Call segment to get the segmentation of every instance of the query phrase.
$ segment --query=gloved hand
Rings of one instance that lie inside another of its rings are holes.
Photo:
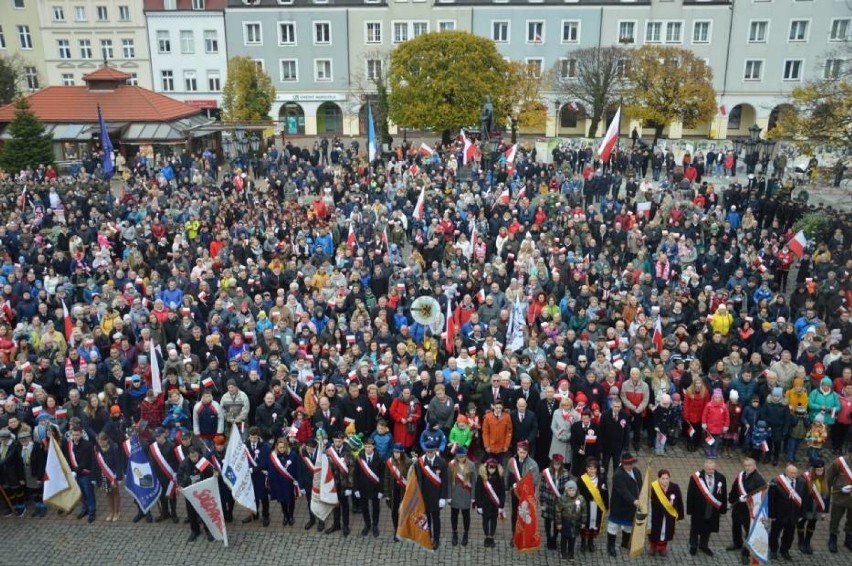
[[[446,505],[446,500],[444,499],[439,499],[439,508],[443,509]]]
[[[852,485],[848,485],[841,488],[841,490],[842,492],[847,494],[852,493]]]
[[[739,502],[747,502],[745,501],[749,498],[745,495],[741,495],[739,498]]]
[[[383,499],[383,492],[382,494],[381,492],[377,494],[377,498],[380,500]]]
[[[356,498],[360,498],[360,493],[359,491],[355,491],[354,493]]]
[[[301,496],[305,496],[306,495],[306,491],[305,489],[301,489],[300,488],[299,493]]]
[[[481,515],[483,514],[483,512],[482,508],[478,508],[480,507],[476,508],[477,513]]]
[[[344,495],[348,497],[349,496],[352,494],[352,490],[350,489],[348,489],[344,491]]]

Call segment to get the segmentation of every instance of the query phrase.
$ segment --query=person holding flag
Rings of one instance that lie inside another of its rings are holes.
[[[181,463],[177,473],[178,493],[181,493],[183,489],[207,479],[218,476],[218,473],[210,461],[203,457],[199,447],[192,445],[187,450],[187,456]],[[188,542],[194,542],[201,535],[201,518],[189,500],[185,500],[187,514],[191,531]],[[214,536],[204,525],[208,541],[214,541]]]
[[[641,473],[635,466],[638,459],[628,452],[624,452],[621,458],[621,465],[613,472],[612,489],[613,489],[610,501],[610,514],[607,524],[607,551],[610,557],[617,557],[616,543],[618,532],[622,533],[621,548],[629,548],[635,513],[640,504],[639,497],[643,479]]]
[[[538,491],[540,479],[540,473],[538,465],[534,458],[529,456],[529,441],[523,440],[516,444],[516,454],[508,460],[508,472],[505,477],[506,481],[506,488],[511,494],[511,524],[516,525],[518,516],[518,509],[520,502],[516,494],[517,485],[527,473],[533,474],[535,490]]]
[[[169,434],[166,429],[159,427],[153,431],[154,441],[147,447],[156,474],[160,483],[163,487],[159,499],[160,514],[157,518],[158,522],[170,518],[176,525],[180,520],[177,513],[176,482],[177,478],[176,471],[180,464],[175,451],[176,447],[168,440]]]
[[[235,502],[231,490],[220,473],[218,480],[219,493],[222,504],[224,518],[226,523],[231,523],[233,520],[233,513]],[[218,470],[222,471],[225,467],[226,447],[226,439],[224,435],[218,434],[213,439],[213,448],[209,452],[207,456]]]
[[[246,455],[248,459],[251,477],[254,489],[256,508],[260,507],[262,514],[262,525],[267,528],[270,524],[269,507],[269,496],[267,488],[267,482],[270,453],[270,447],[261,437],[259,427],[253,426],[249,429],[246,447]],[[258,513],[253,513],[244,518],[242,523],[249,523],[258,518]]]
[[[267,473],[269,480],[269,495],[272,500],[279,502],[283,517],[282,526],[292,526],[294,522],[295,501],[300,493],[298,479],[299,458],[291,449],[288,438],[281,436],[275,442],[274,447],[267,461]]]
[[[432,545],[434,551],[440,546],[441,523],[440,512],[445,507],[449,494],[449,488],[448,467],[446,461],[437,454],[438,445],[433,441],[428,441],[425,447],[425,454],[418,459],[414,467],[415,473],[422,495],[425,507],[425,515],[432,537]]]
[[[797,525],[797,538],[798,548],[801,553],[807,555],[812,555],[811,541],[818,519],[827,513],[829,505],[829,492],[825,476],[826,469],[825,462],[820,459],[812,462],[810,469],[802,474],[801,480],[805,485],[805,491],[807,495],[803,498],[803,505]]]
[[[845,537],[844,546],[852,552],[852,443],[847,443],[847,455],[836,457],[826,470],[826,483],[830,489],[831,505],[829,520],[829,540],[828,544],[829,552],[835,555],[838,551],[837,542],[841,521],[845,514],[846,519],[845,526]]]
[[[806,482],[798,478],[798,470],[794,464],[788,464],[783,473],[770,480],[767,494],[768,500],[768,511],[772,524],[770,529],[769,538],[770,559],[777,559],[779,555],[786,561],[792,561],[792,557],[789,552],[793,542],[794,531],[802,512],[804,500],[810,496],[806,491]]]
[[[332,472],[335,491],[339,500],[339,505],[333,509],[333,524],[323,532],[328,535],[343,529],[343,536],[347,537],[350,532],[349,522],[350,516],[350,506],[349,501],[352,494],[353,476],[353,464],[349,446],[344,441],[345,437],[343,431],[338,431],[333,434],[332,445],[327,448],[325,453],[328,458],[328,465]]]
[[[676,522],[684,519],[684,503],[680,488],[677,484],[671,481],[671,473],[666,469],[660,469],[658,473],[658,479],[651,483],[651,519],[651,528],[649,534],[649,555],[655,555],[666,556],[668,543],[674,538]]]
[[[477,513],[482,516],[482,523],[485,536],[484,547],[489,548],[496,548],[495,537],[498,516],[504,518],[505,493],[503,471],[496,458],[490,458],[480,467],[475,490]]]
[[[393,447],[392,454],[385,462],[388,472],[384,476],[384,484],[383,492],[386,496],[385,500],[391,509],[391,517],[395,535],[393,540],[399,543],[399,538],[396,533],[399,525],[399,516],[400,508],[408,483],[409,473],[412,463],[405,452],[405,446],[401,443],[394,443]]]
[[[753,515],[754,494],[764,491],[766,487],[766,482],[757,470],[757,464],[755,458],[747,457],[742,460],[743,469],[732,484],[728,498],[731,510],[732,528],[732,544],[727,547],[727,551],[741,551],[741,561],[744,565],[749,563],[749,554],[748,549],[744,547],[744,538],[750,531],[751,520]]]
[[[313,490],[314,478],[320,470],[320,452],[318,449],[318,441],[314,438],[310,438],[299,448],[298,453],[300,464],[297,469],[298,473],[298,485],[300,493],[306,496],[309,518],[303,529],[310,530],[317,522],[317,518],[311,510],[311,501],[313,494]],[[324,531],[325,527],[323,520],[318,520],[318,532]]]
[[[70,429],[70,437],[66,443],[66,458],[74,475],[83,497],[83,507],[77,515],[78,520],[88,515],[88,522],[93,523],[96,518],[96,501],[93,483],[94,475],[94,463],[93,459],[94,451],[91,443],[83,437],[83,428],[79,425],[72,425]]]
[[[106,433],[102,432],[97,436],[97,443],[94,454],[97,465],[97,483],[107,496],[109,514],[105,520],[109,522],[118,520],[121,506],[120,495],[121,482],[124,478],[124,464],[121,450],[110,439]],[[147,516],[148,522],[153,522],[150,512],[146,514],[140,508],[139,516]]]

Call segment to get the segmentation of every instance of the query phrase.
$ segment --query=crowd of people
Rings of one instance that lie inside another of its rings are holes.
[[[635,465],[641,452],[659,459],[703,450],[704,467],[678,485],[664,468],[652,484],[648,552],[665,555],[678,521],[690,516],[689,551],[713,554],[708,541],[730,504],[734,527],[732,550],[740,550],[751,518],[748,496],[768,485],[772,552],[788,559],[794,533],[801,553],[809,554],[817,516],[830,513],[829,550],[835,552],[845,512],[845,547],[852,552],[852,458],[848,453],[852,420],[851,225],[843,211],[790,199],[783,190],[784,170],[714,185],[710,176],[720,159],[627,148],[602,164],[592,151],[561,144],[547,164],[525,151],[509,163],[505,145],[469,168],[458,143],[423,152],[407,145],[370,163],[351,145],[335,140],[309,147],[271,145],[249,171],[219,165],[212,151],[165,159],[131,158],[121,182],[101,180],[96,158],[73,179],[45,174],[45,168],[1,174],[0,365],[0,477],[10,514],[44,516],[48,510],[41,498],[47,437],[59,437],[84,499],[77,517],[95,521],[99,506],[108,508],[107,521],[119,520],[124,439],[138,434],[164,487],[157,516],[138,512],[133,521],[180,520],[179,489],[216,473],[217,466],[198,471],[200,456],[221,464],[233,425],[246,437],[258,512],[240,520],[271,523],[270,501],[279,502],[284,527],[292,526],[298,498],[310,501],[318,454],[329,454],[339,501],[329,525],[311,515],[304,528],[350,535],[350,514],[362,515],[361,536],[377,536],[383,499],[396,527],[406,479],[416,477],[422,488],[434,549],[441,544],[441,511],[449,505],[453,545],[467,545],[473,514],[481,516],[485,547],[495,547],[497,517],[518,515],[517,483],[528,473],[534,476],[546,547],[573,561],[575,549],[595,553],[597,535],[605,533],[609,556],[629,546],[642,478]],[[829,240],[811,242],[801,254],[789,246],[797,219],[816,211],[831,225]],[[743,458],[743,472],[729,484],[716,468],[717,458]],[[226,521],[234,521],[234,500],[220,480]],[[192,542],[203,532],[197,514],[187,505]]]

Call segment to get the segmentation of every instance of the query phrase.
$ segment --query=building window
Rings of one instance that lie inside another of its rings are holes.
[[[192,9],[195,10],[202,11],[200,10],[205,10],[205,1],[203,0],[192,0]]]
[[[75,6],[75,21],[82,22],[86,21],[86,13],[85,6]]]
[[[130,13],[129,6],[125,5],[119,5],[119,20],[125,22],[130,21]]]
[[[87,60],[92,59],[92,51],[91,42],[88,38],[79,40],[79,44],[81,59]]]
[[[174,80],[173,71],[169,70],[161,70],[161,76],[162,92],[174,92]]]
[[[65,17],[64,10],[63,6],[53,6],[53,17],[54,21],[59,22],[65,22]]]
[[[559,75],[561,79],[575,79],[577,76],[577,60],[570,58],[564,58],[559,60]]]
[[[133,39],[123,39],[122,42],[123,55],[125,59],[135,59],[135,45]]]
[[[279,45],[296,45],[296,30],[294,22],[279,22]]]
[[[197,81],[197,76],[195,71],[184,71],[184,76],[185,92],[197,92],[198,88]]]
[[[580,35],[580,21],[562,21],[562,43],[578,43]]]
[[[218,35],[216,30],[205,30],[204,33],[205,53],[210,54],[215,54],[219,52],[218,45]]]
[[[220,73],[217,71],[208,71],[207,75],[208,81],[208,90],[212,92],[217,92],[221,91],[221,84]]]
[[[265,70],[265,64],[263,59],[254,59],[254,61],[255,65],[258,70],[263,71]]]
[[[69,73],[63,73],[62,76],[62,85],[65,86],[74,86],[75,84],[74,75]]]
[[[423,35],[429,32],[429,22],[413,22],[412,27],[412,37],[415,38],[421,35]]]
[[[367,67],[367,80],[372,81],[379,81],[383,75],[382,70],[382,60],[378,59],[369,59],[366,61]]]
[[[314,43],[325,45],[331,44],[331,27],[329,22],[314,22]]]
[[[298,82],[298,69],[297,60],[291,59],[289,60],[281,60],[281,82]]]
[[[802,74],[803,61],[798,59],[793,60],[787,60],[784,62],[783,79],[789,81],[797,81],[801,80]]]
[[[789,41],[794,42],[802,42],[807,40],[808,22],[807,20],[793,20],[790,26]]]
[[[544,42],[544,21],[527,21],[527,43],[533,43],[540,44]]]
[[[381,22],[366,22],[366,38],[365,42],[368,44],[382,44],[382,26]]]
[[[163,0],[164,10],[166,10],[171,11],[176,10],[176,0]]]
[[[158,51],[161,54],[171,54],[171,49],[170,36],[169,31],[161,31],[156,32],[157,39]]]
[[[107,6],[96,6],[97,21],[104,22],[108,21],[108,13]]]
[[[24,0],[13,0],[13,4],[14,8],[18,9],[22,9],[25,7]]]
[[[65,39],[57,39],[58,53],[59,59],[71,59],[71,55],[70,44],[69,40]]]
[[[831,24],[830,37],[830,41],[846,41],[849,37],[850,19],[834,19]]]
[[[748,41],[751,43],[763,43],[767,41],[768,21],[752,21],[750,24]]]
[[[31,66],[25,66],[24,69],[24,73],[26,85],[28,90],[34,91],[39,89],[39,85],[38,74],[36,68]]]
[[[646,30],[645,43],[661,43],[662,22],[647,22],[646,26]]]
[[[682,22],[666,22],[666,30],[665,43],[682,43]]]
[[[492,24],[492,40],[497,43],[509,43],[509,21],[493,21]]]
[[[542,58],[526,58],[525,62],[531,71],[533,76],[537,78],[541,77],[543,68],[544,66],[544,62]]]
[[[315,62],[315,82],[327,82],[332,80],[332,61],[329,59],[317,59]]]
[[[102,59],[105,61],[111,60],[114,58],[113,53],[113,43],[111,39],[104,39],[99,43],[101,43]]]
[[[130,78],[128,80],[128,85],[133,86],[138,86],[138,75],[136,72],[132,72],[128,74],[130,74]]]
[[[844,65],[845,61],[841,59],[827,59],[825,63],[824,72],[824,78],[828,80],[840,78],[844,73]]]
[[[755,81],[761,80],[762,76],[762,66],[763,62],[759,60],[747,60],[745,63],[745,67],[744,80]]]
[[[695,21],[693,24],[693,35],[692,42],[695,44],[705,44],[710,42],[710,37],[711,21]]]
[[[18,25],[17,29],[19,37],[20,47],[21,49],[28,50],[33,48],[32,38],[29,27],[28,25]]]
[[[260,23],[244,23],[244,43],[247,45],[258,45],[262,44],[261,25]]]
[[[456,31],[456,20],[444,20],[438,22],[438,30],[443,32],[444,31]]]
[[[401,43],[407,41],[409,37],[408,30],[408,24],[405,22],[397,22],[393,24],[394,35],[393,36],[393,43]]]
[[[192,30],[180,30],[180,38],[181,54],[194,54],[194,35]]]
[[[618,42],[621,44],[635,44],[635,32],[636,22],[632,21],[623,21],[619,23],[619,33]]]

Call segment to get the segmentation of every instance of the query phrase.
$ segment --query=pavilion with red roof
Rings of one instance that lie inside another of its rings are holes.
[[[91,152],[93,141],[99,136],[98,109],[99,105],[114,148],[130,159],[143,146],[154,148],[166,145],[190,145],[193,139],[211,133],[201,127],[211,122],[199,107],[184,103],[138,86],[127,84],[131,76],[105,63],[96,70],[83,76],[85,86],[50,86],[28,95],[27,99],[32,111],[53,135],[57,162],[79,160],[85,152]],[[0,140],[9,139],[7,128],[16,113],[13,103],[0,107]]]

